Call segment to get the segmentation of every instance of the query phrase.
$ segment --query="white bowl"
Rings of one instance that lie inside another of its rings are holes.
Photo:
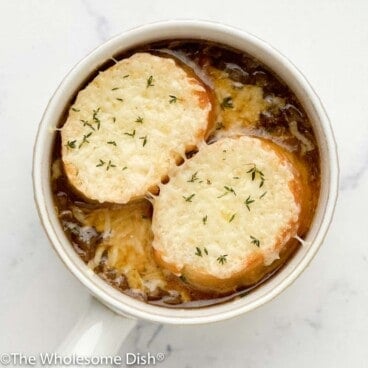
[[[332,218],[338,190],[338,162],[335,142],[328,118],[319,98],[305,78],[291,62],[267,43],[248,33],[222,24],[200,21],[178,21],[174,20],[145,25],[123,33],[115,37],[96,49],[75,66],[65,78],[51,98],[40,124],[34,149],[33,178],[35,200],[42,223],[52,245],[68,268],[100,301],[119,314],[165,323],[188,324],[204,323],[222,320],[247,312],[271,300],[292,283],[308,265],[318,250],[325,236]],[[86,266],[74,250],[64,233],[55,211],[50,183],[50,163],[56,127],[76,93],[92,72],[113,56],[142,44],[169,39],[194,39],[218,42],[245,52],[255,57],[276,72],[292,90],[300,100],[313,126],[320,150],[321,164],[321,189],[319,203],[310,229],[306,239],[307,244],[301,247],[288,263],[276,275],[245,297],[218,305],[196,309],[175,309],[155,306],[139,301],[116,290],[101,279]]]

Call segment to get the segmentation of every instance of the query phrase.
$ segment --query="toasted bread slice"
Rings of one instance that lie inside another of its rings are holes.
[[[86,88],[79,92],[75,102],[71,108],[66,122],[61,131],[62,143],[62,158],[66,174],[71,184],[87,198],[101,202],[113,202],[122,204],[143,196],[165,177],[170,167],[174,165],[178,156],[183,156],[186,150],[203,140],[207,127],[211,105],[207,91],[197,79],[190,75],[172,59],[152,55],[148,53],[137,53],[132,56],[119,62],[114,66],[99,74]]]
[[[183,275],[188,282],[197,288],[221,293],[233,290],[238,286],[254,284],[269,270],[268,266],[278,259],[286,243],[297,234],[301,207],[301,195],[302,187],[299,174],[283,149],[267,140],[242,136],[222,139],[213,144],[202,147],[196,155],[171,172],[169,184],[162,185],[159,196],[155,197],[152,227],[154,235],[153,245],[158,263],[178,276]]]

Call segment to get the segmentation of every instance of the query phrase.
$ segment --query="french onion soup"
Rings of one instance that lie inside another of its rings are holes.
[[[312,221],[319,196],[320,182],[319,152],[315,136],[307,116],[297,98],[274,72],[249,55],[221,45],[203,41],[179,40],[145,45],[115,57],[90,78],[77,94],[57,132],[51,168],[51,177],[56,211],[64,230],[76,252],[91,269],[108,283],[122,292],[151,304],[168,307],[197,307],[206,306],[245,296],[253,289],[277,272],[300,247]]]

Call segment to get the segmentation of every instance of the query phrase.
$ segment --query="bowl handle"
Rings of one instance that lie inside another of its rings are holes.
[[[121,316],[111,311],[93,297],[91,297],[89,305],[86,311],[69,334],[58,348],[57,353],[62,356],[70,356],[74,354],[76,356],[107,356],[116,354],[125,339],[136,324],[137,320]]]

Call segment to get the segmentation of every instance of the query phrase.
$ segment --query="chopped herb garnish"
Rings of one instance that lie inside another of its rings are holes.
[[[217,122],[216,124],[216,128],[214,129],[219,130],[220,130],[225,127],[223,123],[221,122]]]
[[[224,186],[225,192],[221,195],[216,198],[221,198],[230,193],[233,193],[235,197],[236,195],[236,193],[233,188],[228,186]]]
[[[234,107],[232,97],[230,96],[224,98],[220,105],[222,109],[232,109]]]
[[[236,176],[234,177],[232,178],[234,179],[241,179],[237,176]]]
[[[187,182],[194,182],[198,180],[197,174],[199,173],[197,172],[195,172]]]
[[[137,123],[141,123],[141,125],[144,121],[143,117],[140,116],[139,115],[135,121]]]
[[[88,133],[88,134],[83,136],[83,139],[78,148],[81,148],[84,143],[89,143],[88,137],[89,138],[92,134],[92,132]]]
[[[250,210],[250,203],[251,205],[254,201],[255,203],[255,200],[251,198],[250,194],[244,202],[245,206],[246,205],[247,208],[249,212]]]
[[[90,127],[94,132],[95,130],[95,129],[88,121],[80,119],[82,120],[80,120],[83,124],[83,126],[87,126]]]
[[[183,197],[186,202],[192,202],[192,200],[195,195],[194,193],[192,194],[191,195],[186,197],[184,195]]]
[[[76,140],[72,140],[74,141],[68,141],[66,145],[66,147],[73,149],[76,147]]]
[[[169,102],[170,104],[175,103],[179,100],[178,99],[177,97],[173,95],[169,95],[170,99]]]
[[[100,159],[99,162],[100,163],[96,165],[96,167],[100,167],[104,165],[106,163],[104,161]]]
[[[132,137],[132,138],[135,137],[135,132],[136,134],[135,128],[132,132],[132,133],[125,132],[124,135],[126,135]]]
[[[266,191],[258,198],[261,199],[267,194],[267,191]]]
[[[75,112],[80,112],[80,110],[76,108],[72,107],[71,109]]]
[[[126,166],[122,168],[122,171],[126,170],[128,167]]]
[[[112,118],[114,123],[116,122],[116,117],[114,117]]]
[[[111,144],[112,145],[117,146],[116,142],[114,141],[108,141],[107,144]]]
[[[200,248],[198,247],[196,247],[196,250],[195,255],[202,257],[202,252]]]
[[[97,129],[100,129],[100,121],[98,117],[97,116],[97,115],[100,111],[100,106],[97,110],[93,110],[93,119],[94,123],[98,124],[97,125]]]
[[[110,90],[114,91],[117,90],[121,87],[115,87]]]
[[[125,75],[123,77],[124,79],[129,77],[129,74]]]
[[[117,98],[115,99],[121,102],[125,101],[121,98]]]
[[[224,186],[225,189],[229,192],[234,194],[235,197],[236,195],[236,194],[233,188],[232,187]]]
[[[222,255],[218,257],[217,260],[219,263],[223,265],[223,264],[227,262],[227,255]]]
[[[236,215],[236,213],[234,213],[229,220],[229,223],[233,221]]]
[[[261,188],[264,184],[265,179],[264,178],[264,173],[258,169],[256,165],[255,164],[251,164],[254,166],[249,170],[248,169],[247,173],[250,173],[253,182],[258,174],[260,181],[259,187]]]
[[[147,80],[146,88],[154,86],[153,82],[154,82],[153,76],[151,75]]]
[[[106,171],[110,169],[111,168],[113,168],[117,166],[113,164],[112,163],[110,159],[106,168]]]
[[[205,225],[207,223],[208,217],[206,214],[202,219],[203,224]]]
[[[198,247],[196,247],[196,250],[195,255],[202,257],[203,255],[202,250]],[[204,254],[208,255],[208,251],[206,247],[203,247],[203,250]]]
[[[251,240],[251,244],[253,244],[257,246],[258,247],[260,247],[260,241],[256,238],[251,235],[250,236]]]
[[[182,280],[180,281],[186,282],[187,281],[184,275],[182,275],[178,277]]]
[[[147,142],[147,135],[145,136],[139,137],[139,139],[143,140],[142,144],[143,148],[146,144]]]

